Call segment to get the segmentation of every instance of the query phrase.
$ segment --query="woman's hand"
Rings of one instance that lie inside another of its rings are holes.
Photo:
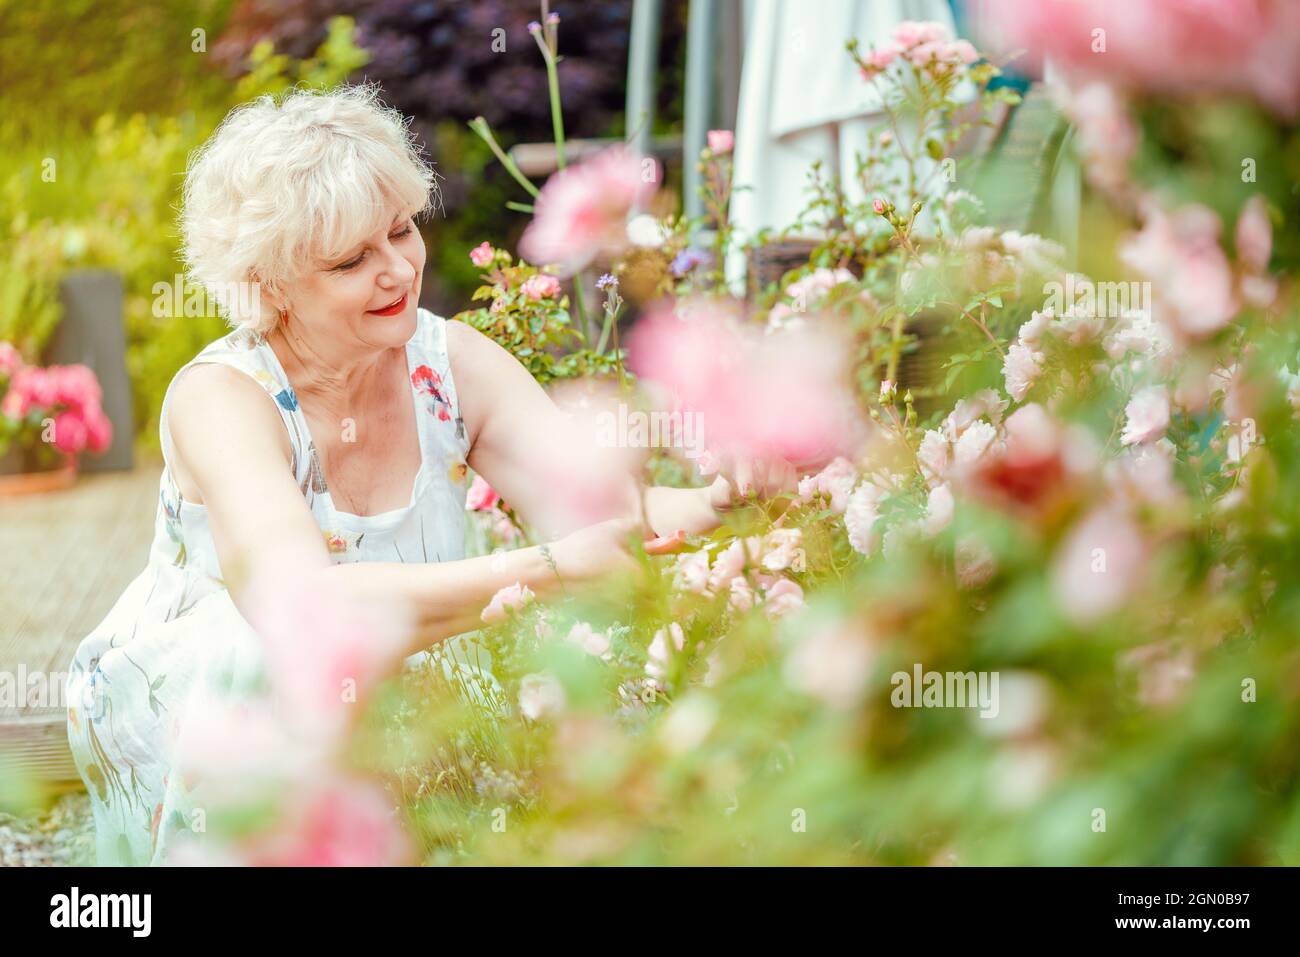
[[[724,513],[748,503],[772,497],[781,493],[795,490],[798,482],[798,473],[794,466],[784,460],[768,461],[755,458],[733,457],[728,456],[723,458],[717,477],[709,488],[709,499],[711,507],[718,513]]]
[[[636,558],[637,543],[646,540],[647,534],[652,534],[639,519],[612,519],[571,532],[550,546],[551,554],[555,561],[555,571],[562,581],[582,584],[601,579],[611,573],[637,571],[640,566]]]

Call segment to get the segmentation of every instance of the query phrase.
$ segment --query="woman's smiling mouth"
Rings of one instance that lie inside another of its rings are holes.
[[[403,294],[399,299],[387,306],[373,310],[368,310],[367,314],[386,316],[396,315],[401,312],[405,308],[409,294],[409,292]]]

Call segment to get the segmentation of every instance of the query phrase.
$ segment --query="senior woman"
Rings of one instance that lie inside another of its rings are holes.
[[[426,250],[413,221],[428,208],[433,174],[420,157],[401,115],[380,104],[371,86],[320,93],[296,91],[277,102],[267,96],[234,110],[190,163],[184,188],[183,239],[190,274],[221,302],[234,331],[204,348],[169,384],[159,426],[165,464],[149,564],[78,648],[69,677],[69,741],[93,803],[99,863],[162,863],[170,835],[190,828],[183,784],[168,761],[191,695],[231,669],[251,583],[246,571],[270,554],[299,553],[309,573],[330,576],[331,587],[413,610],[416,624],[407,655],[478,626],[482,610],[500,588],[519,582],[543,597],[634,565],[634,543],[678,529],[698,532],[716,527],[739,481],[719,478],[709,489],[645,489],[643,504],[582,528],[554,528],[552,543],[489,557],[463,557],[466,467],[484,476],[524,517],[545,527],[549,486],[536,473],[538,438],[561,436],[566,418],[515,358],[477,331],[418,308]]]

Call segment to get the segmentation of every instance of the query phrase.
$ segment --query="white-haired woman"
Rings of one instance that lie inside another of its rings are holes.
[[[535,473],[537,438],[560,435],[565,418],[516,359],[474,329],[417,308],[426,249],[413,220],[428,208],[433,174],[417,153],[403,118],[377,101],[374,88],[359,86],[323,93],[296,91],[277,102],[267,96],[234,110],[189,164],[182,217],[185,254],[192,276],[223,304],[235,331],[207,346],[175,375],[164,399],[159,426],[165,466],[149,564],[77,650],[69,678],[69,740],[94,805],[99,863],[164,862],[169,837],[191,828],[183,784],[169,763],[169,744],[179,732],[190,696],[202,685],[234,679],[250,570],[267,556],[291,551],[338,587],[414,610],[417,624],[407,654],[479,626],[482,610],[498,590],[518,581],[542,598],[620,567],[633,567],[628,539],[715,527],[734,486],[724,479],[698,490],[648,489],[643,514],[632,508],[580,529],[555,529],[552,543],[492,557],[463,558],[466,468],[483,475],[524,517],[543,524],[549,487]]]

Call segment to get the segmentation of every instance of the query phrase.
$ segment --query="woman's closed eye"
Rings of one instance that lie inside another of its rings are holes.
[[[332,267],[332,271],[345,271],[353,269],[362,263],[367,255],[368,249],[362,251],[358,256],[351,260]],[[411,234],[413,228],[409,222],[395,233],[390,234],[390,240],[399,240],[406,237]]]

